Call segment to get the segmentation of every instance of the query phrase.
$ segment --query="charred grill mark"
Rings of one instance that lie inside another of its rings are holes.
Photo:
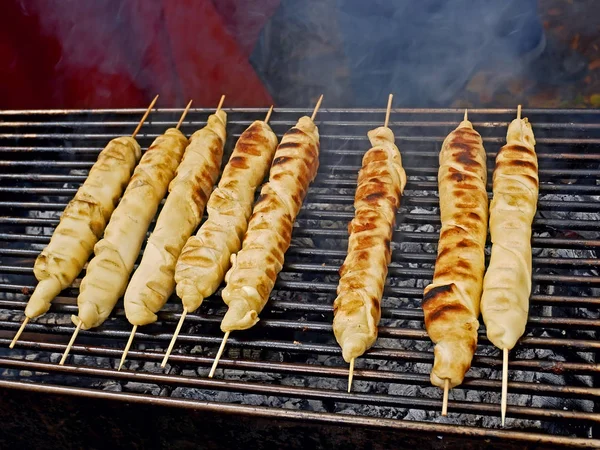
[[[446,320],[450,320],[458,313],[466,312],[466,308],[462,305],[458,303],[451,303],[442,305],[431,312],[426,320],[427,323],[434,322],[439,319],[443,319],[444,316],[448,316]]]
[[[278,146],[278,150],[286,149],[291,148],[298,148],[302,147],[302,143],[294,141],[291,141],[287,142],[283,142]]]
[[[284,138],[289,135],[306,135],[306,133],[300,129],[296,127],[293,127],[284,134]]]
[[[383,199],[386,197],[385,192],[379,191],[380,192],[375,192],[368,195],[363,200],[369,203],[376,203],[378,200]]]
[[[230,158],[229,163],[233,168],[238,169],[247,169],[250,167],[249,166],[247,162],[246,157],[242,156],[232,156],[234,157]]]
[[[468,270],[470,270],[472,267],[470,263],[469,262],[462,259],[459,259],[456,264],[458,268],[459,267]]]
[[[482,219],[479,215],[478,213],[474,212],[469,212],[467,215],[468,218],[474,221],[478,221],[478,222],[482,221]]]
[[[245,142],[241,142],[241,137],[235,148],[235,152],[238,153],[246,154],[254,156],[258,156],[262,153],[261,152],[257,145],[254,143]]]
[[[526,153],[531,154],[535,154],[535,152],[529,148],[525,146],[518,144],[512,144],[504,146],[500,151],[499,154],[501,154],[506,150],[513,150],[511,151]]]
[[[464,168],[473,167],[481,167],[480,163],[476,161],[474,157],[470,154],[466,152],[460,154],[456,157],[456,161],[464,165],[466,167]]]
[[[510,161],[498,161],[496,167],[513,166],[529,169],[537,172],[537,167],[534,163],[530,161],[526,161],[517,159],[514,159]]]
[[[460,183],[460,182],[464,181],[465,178],[463,174],[457,171],[455,171],[450,174],[448,178],[452,181]]]
[[[272,167],[285,164],[287,162],[293,160],[293,158],[286,156],[280,156],[276,158],[275,158],[272,163]]]
[[[425,308],[426,304],[432,300],[433,300],[439,296],[443,296],[452,292],[453,289],[451,284],[447,284],[449,285],[438,286],[431,289],[424,294],[422,302],[422,306]]]

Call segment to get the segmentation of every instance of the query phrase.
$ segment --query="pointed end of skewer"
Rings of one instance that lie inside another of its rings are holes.
[[[190,108],[192,104],[193,100],[190,100],[183,112],[176,127],[176,129],[179,129],[184,120],[187,115]]]
[[[271,115],[273,111],[274,106],[272,104],[270,108],[268,111],[266,116],[264,120],[264,121],[266,125],[269,121]]]
[[[161,363],[161,367],[164,368],[166,365],[172,351],[175,343],[179,334],[188,312],[187,308],[184,307],[183,311],[175,331],[170,342],[169,346]]]
[[[210,371],[208,376],[209,378],[213,378],[215,372],[218,365],[220,359],[222,355],[227,341],[231,331],[227,331],[224,336],[221,344]]]
[[[448,405],[449,387],[449,379],[445,379],[444,388],[443,399],[442,412],[442,416],[447,416]]]
[[[391,108],[393,99],[393,94],[390,93],[388,99],[388,100],[385,119],[384,126],[385,127],[387,128],[388,126],[391,112]]]
[[[521,120],[521,115],[522,105],[519,104],[517,108],[517,119]]]
[[[507,406],[507,394],[508,372],[508,359],[509,351],[506,347],[503,350],[503,359],[502,382],[501,407],[501,416],[502,426],[505,427],[505,421]]]
[[[348,379],[348,393],[352,392],[351,391],[354,373],[355,358],[352,358],[350,362],[349,372]]]
[[[311,120],[314,121],[319,110],[323,99],[323,94],[321,94],[316,104],[311,117]]]
[[[220,99],[219,103],[216,110],[218,112],[222,107],[226,96],[223,94]]]
[[[15,335],[9,346],[10,349],[13,349],[16,343],[19,339],[30,319],[30,318],[26,316],[19,329]]]
[[[59,363],[59,365],[64,365],[65,362],[68,356],[77,336],[80,330],[82,325],[82,321],[80,320],[72,335],[72,336]]]
[[[136,137],[147,118],[157,101],[159,97],[158,93],[148,107],[133,133],[132,134],[132,138]]]
[[[134,325],[127,343],[122,355],[119,366],[118,367],[118,371],[120,371],[125,361],[131,346],[138,327],[138,325]]]

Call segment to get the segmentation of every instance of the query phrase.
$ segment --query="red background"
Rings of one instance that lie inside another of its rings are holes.
[[[3,0],[0,18],[0,104],[0,109],[145,107],[154,95],[160,94],[159,107],[182,107],[192,98],[195,106],[215,106],[222,94],[227,94],[226,106],[266,106],[273,102],[248,60],[261,28],[278,6],[279,0],[263,0],[256,2],[229,0],[132,0],[125,2],[114,0],[83,1],[45,0]]]

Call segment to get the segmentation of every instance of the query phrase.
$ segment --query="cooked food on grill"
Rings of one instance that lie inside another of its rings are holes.
[[[25,312],[27,317],[34,318],[47,312],[53,299],[64,289],[71,285],[86,263],[96,243],[100,238],[122,193],[126,186],[141,155],[141,149],[135,138],[123,136],[113,139],[100,154],[96,162],[92,167],[86,180],[66,207],[48,245],[37,258],[34,267],[34,273],[39,282],[28,303]]]
[[[119,297],[124,294],[128,279],[138,255],[150,224],[155,215],[159,205],[166,193],[169,183],[173,178],[188,140],[178,129],[171,128],[155,140],[142,157],[120,202],[113,214],[106,228],[103,239],[94,246],[95,255],[88,265],[87,272],[81,283],[78,299],[78,316],[73,315],[72,320],[79,328],[86,329],[96,327],[104,322],[114,307]]]
[[[539,184],[537,159],[535,151],[535,140],[529,120],[517,118],[508,126],[507,143],[498,153],[493,178],[493,198],[490,205],[490,231],[492,246],[490,262],[484,279],[481,303],[481,311],[489,340],[500,349],[512,349],[524,332],[527,321],[532,280],[532,268],[531,229],[537,206]]]
[[[135,138],[158,99],[158,94],[151,103],[131,136],[124,136],[113,139],[100,153],[97,160],[90,170],[87,178],[65,209],[48,245],[37,258],[34,267],[34,274],[39,282],[26,307],[24,321],[8,347],[13,348],[30,319],[37,317],[48,311],[51,303],[58,294],[72,283],[83,268],[93,250],[94,246],[100,238],[124,190],[141,155],[141,149]]]
[[[143,325],[154,322],[157,318],[155,313],[163,307],[175,288],[175,280],[174,276],[177,259],[186,241],[200,223],[204,208],[219,174],[226,135],[227,114],[220,109],[210,116],[205,127],[195,132],[191,137],[175,176],[169,187],[170,192],[158,217],[154,231],[149,238],[142,259],[129,284],[125,293],[124,304],[127,318],[132,325]]]
[[[439,158],[440,167],[438,175],[441,228],[433,281],[425,289],[422,303],[427,331],[435,346],[435,358],[431,376],[431,384],[446,389],[459,385],[470,367],[477,344],[478,319],[484,269],[484,250],[487,231],[488,209],[488,199],[486,191],[486,156],[481,137],[473,128],[465,114],[465,118],[454,131],[449,134],[443,143]]]
[[[219,182],[218,186],[211,195],[207,205],[208,217],[195,236],[188,239],[177,262],[175,277],[177,284],[177,292],[187,312],[194,312],[201,304],[203,299],[211,295],[217,290],[230,266],[230,257],[239,251],[252,209],[256,189],[264,179],[272,160],[277,144],[277,137],[265,121],[255,121],[241,135]]]
[[[319,163],[319,138],[318,129],[310,117],[302,117],[283,137],[276,151],[270,171],[268,183],[261,189],[260,197],[254,207],[240,251],[232,259],[232,266],[225,277],[226,285],[221,296],[229,308],[221,324],[221,329],[225,332],[250,328],[259,320],[258,315],[266,304],[277,277],[283,265],[284,255],[290,244],[293,224],[302,204],[310,183],[316,176]]]
[[[349,239],[347,256],[340,270],[340,279],[334,304],[334,315],[333,328],[337,341],[342,349],[344,361],[349,362],[361,355],[375,343],[381,314],[380,304],[391,256],[390,245],[395,222],[396,211],[400,203],[400,198],[406,184],[406,177],[399,150],[395,144],[393,131],[385,126],[367,132],[372,146],[363,157],[354,203],[355,215],[348,228],[350,234]]]

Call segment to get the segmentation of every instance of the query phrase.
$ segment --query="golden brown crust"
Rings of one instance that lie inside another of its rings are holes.
[[[469,368],[476,348],[479,310],[484,268],[484,250],[487,232],[488,204],[486,189],[486,157],[481,138],[468,121],[464,121],[444,141],[440,155],[440,167],[438,177],[441,220],[442,224],[433,281],[424,291],[423,305],[426,328],[430,337],[435,344],[435,360],[431,375],[432,384],[443,388],[445,379],[449,380],[451,388],[460,384]]]
[[[34,267],[34,273],[39,282],[25,310],[26,317],[34,318],[46,312],[55,296],[62,290],[70,286],[82,269],[93,250],[94,246],[103,233],[107,223],[118,201],[122,194],[141,155],[141,149],[136,140],[130,137],[120,137],[110,141],[91,168],[87,178],[65,209],[48,245],[37,258]]]
[[[265,305],[283,264],[284,254],[290,244],[293,223],[300,209],[310,183],[316,175],[318,167],[319,141],[318,130],[310,118],[302,117],[294,128],[290,129],[283,137],[281,143],[277,148],[270,172],[269,182],[262,188],[260,197],[254,208],[242,246],[226,276],[227,284],[222,294],[222,298],[229,307],[221,325],[222,331],[229,331],[250,328],[258,321],[258,315]]]
[[[225,111],[219,110],[208,118],[207,125],[193,134],[183,156],[182,162],[177,169],[176,175],[169,185],[170,192],[157,220],[154,231],[149,238],[142,259],[127,288],[124,299],[126,316],[132,325],[143,325],[157,321],[156,313],[163,307],[175,288],[174,274],[177,260],[184,245],[187,240],[200,223],[205,206],[219,173],[223,154],[223,147],[226,137],[226,125],[227,117]]]
[[[94,247],[95,256],[88,265],[87,272],[81,283],[78,299],[79,315],[71,318],[77,326],[81,320],[83,330],[98,326],[104,322],[114,307],[119,297],[124,293],[130,273],[137,258],[148,228],[156,213],[159,204],[165,195],[169,184],[173,177],[188,141],[182,133],[175,129],[170,129],[157,138],[142,157],[120,202],[113,214],[102,239]]]
[[[406,184],[406,177],[398,149],[394,144],[394,135],[389,128],[382,127],[368,132],[373,147],[365,153],[358,179],[355,197],[355,216],[349,225],[349,239],[347,256],[340,270],[340,279],[334,304],[334,318],[333,327],[336,338],[342,349],[344,359],[348,362],[361,355],[372,346],[377,337],[377,327],[381,314],[380,304],[387,274],[387,267],[391,259],[390,244],[394,227],[396,210],[399,206],[401,194]]]
[[[277,143],[277,137],[265,122],[256,121],[241,135],[220,180],[219,185],[212,194],[207,205],[208,218],[195,235],[188,240],[183,249],[177,263],[175,277],[177,284],[177,292],[187,310],[192,313],[200,306],[204,298],[214,293],[222,281],[226,272],[230,266],[230,257],[239,250],[251,214],[255,191],[265,177],[274,154]]]

